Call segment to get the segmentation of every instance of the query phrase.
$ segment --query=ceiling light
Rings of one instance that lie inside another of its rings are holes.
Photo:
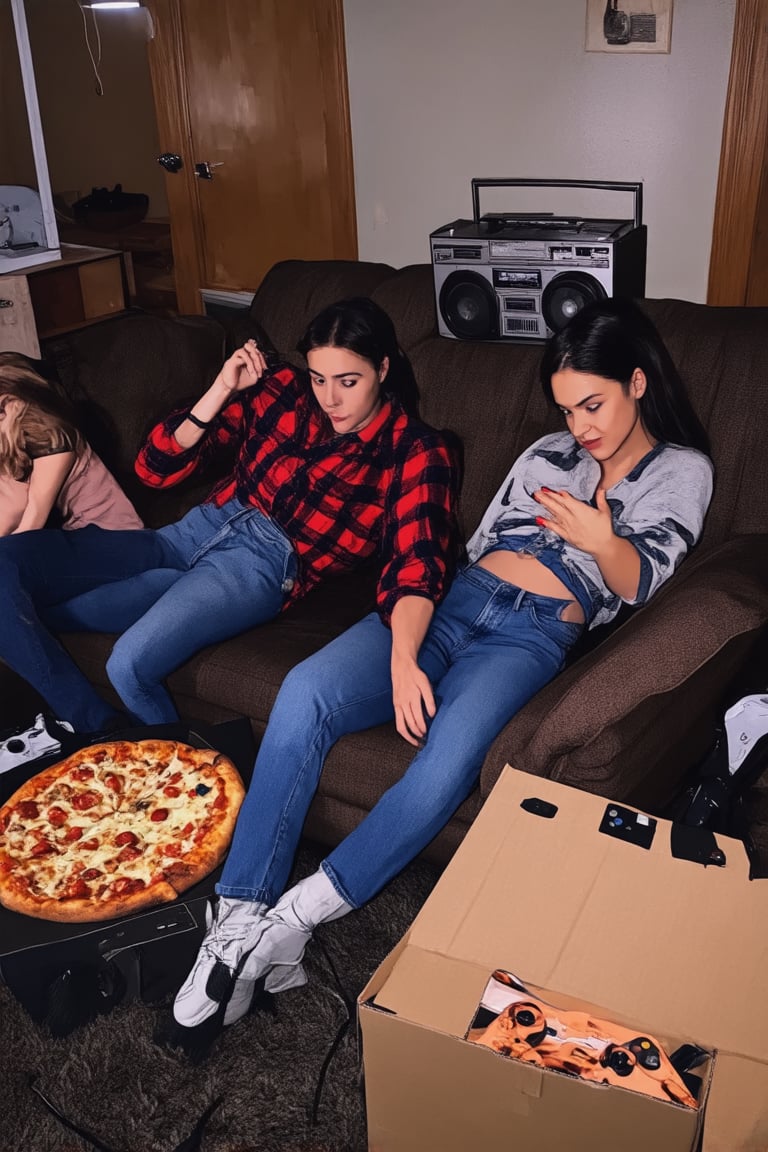
[[[82,6],[94,9],[132,9],[141,7],[141,0],[91,0],[91,2],[83,2]]]

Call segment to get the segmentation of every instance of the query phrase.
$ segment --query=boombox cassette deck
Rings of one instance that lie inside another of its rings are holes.
[[[642,183],[517,179],[472,179],[473,220],[458,219],[430,234],[438,328],[442,336],[465,340],[543,340],[559,329],[587,303],[610,296],[644,297],[647,230],[642,223]],[[633,219],[600,219],[542,213],[479,213],[479,189],[488,186],[590,188],[634,193]]]

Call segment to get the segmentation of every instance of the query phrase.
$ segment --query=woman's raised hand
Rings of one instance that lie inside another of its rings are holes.
[[[222,385],[230,392],[238,392],[256,384],[265,372],[267,367],[265,358],[253,339],[249,339],[242,347],[238,349],[227,359],[222,367],[219,378]]]
[[[596,508],[564,492],[541,487],[533,496],[546,510],[546,517],[537,517],[537,523],[551,530],[574,547],[593,555],[601,553],[615,541],[611,511],[604,491],[599,488],[596,494]]]

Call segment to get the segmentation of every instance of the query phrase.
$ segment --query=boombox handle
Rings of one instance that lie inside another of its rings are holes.
[[[548,187],[587,188],[634,193],[634,227],[640,227],[642,223],[642,182],[618,182],[575,180],[541,180],[525,178],[490,178],[486,179],[474,178],[471,180],[474,222],[478,226],[480,222],[479,189],[486,187]]]

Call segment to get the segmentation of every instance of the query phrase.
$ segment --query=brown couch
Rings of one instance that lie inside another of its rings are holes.
[[[679,788],[685,771],[710,744],[714,724],[741,679],[754,691],[768,619],[768,309],[717,308],[671,300],[649,300],[642,303],[668,343],[711,437],[716,470],[715,493],[700,546],[647,608],[630,612],[604,636],[591,636],[566,670],[509,723],[488,753],[479,786],[428,851],[442,861],[455,849],[507,760],[521,769],[660,812]],[[239,340],[255,321],[283,353],[291,355],[308,319],[326,304],[347,295],[369,294],[391,314],[419,381],[424,418],[461,436],[466,454],[461,521],[469,534],[517,454],[538,436],[561,426],[558,415],[546,407],[537,378],[541,346],[509,343],[460,343],[436,335],[431,268],[425,265],[396,270],[380,264],[288,261],[273,267],[231,336]],[[179,516],[208,489],[208,478],[162,493],[144,491],[132,475],[131,464],[146,427],[181,398],[201,393],[214,374],[223,355],[225,332],[211,318],[174,320],[136,313],[59,339],[45,348],[66,386],[81,404],[91,438],[125,484],[151,525]],[[372,607],[373,572],[329,581],[271,624],[203,651],[170,678],[170,687],[184,716],[212,721],[245,714],[261,732],[285,672]],[[341,740],[330,754],[305,830],[330,845],[349,832],[406,767],[413,750],[387,725]],[[106,687],[104,665],[112,638],[100,635],[74,635],[65,641],[93,682]],[[18,717],[18,686],[5,670],[4,722]],[[754,817],[768,829],[768,796],[757,790]]]

